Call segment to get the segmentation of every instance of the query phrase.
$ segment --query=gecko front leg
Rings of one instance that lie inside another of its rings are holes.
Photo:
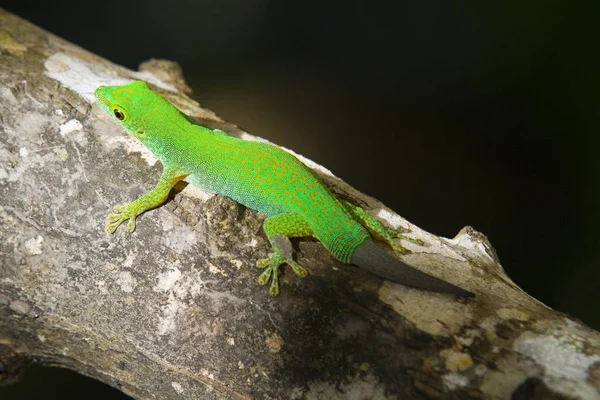
[[[174,168],[169,168],[165,166],[161,176],[155,188],[147,192],[132,202],[122,205],[115,205],[113,208],[114,213],[108,214],[107,218],[108,222],[106,226],[106,232],[112,233],[124,222],[128,220],[127,231],[132,233],[135,229],[135,222],[138,215],[148,210],[156,207],[165,202],[170,191],[176,183],[185,178],[187,175]]]

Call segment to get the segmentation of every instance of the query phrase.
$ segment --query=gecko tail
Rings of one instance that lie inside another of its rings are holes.
[[[403,284],[404,285],[436,292],[453,294],[464,298],[474,297],[474,294],[450,283],[435,277],[402,262],[374,244],[372,240],[366,239],[362,244],[357,247],[352,256],[351,263],[365,269],[372,273],[391,281]]]

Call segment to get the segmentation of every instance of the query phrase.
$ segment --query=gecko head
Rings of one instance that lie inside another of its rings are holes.
[[[143,81],[134,81],[125,85],[117,86],[100,86],[95,91],[95,96],[100,106],[110,114],[133,135],[141,139],[146,129],[143,125],[146,119],[144,117],[153,109],[155,104],[162,99],[157,93],[153,92],[151,88]]]

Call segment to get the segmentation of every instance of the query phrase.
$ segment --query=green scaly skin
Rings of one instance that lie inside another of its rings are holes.
[[[299,277],[306,277],[307,271],[292,259],[291,237],[315,237],[340,262],[350,264],[355,249],[370,237],[369,232],[376,238],[387,243],[396,251],[404,253],[405,249],[393,240],[400,237],[407,239],[394,230],[387,228],[360,208],[335,198],[310,169],[289,153],[274,145],[231,137],[218,130],[212,130],[194,123],[144,82],[135,81],[123,86],[100,86],[95,92],[98,103],[134,136],[142,142],[163,164],[163,171],[157,186],[131,203],[114,206],[114,213],[108,215],[107,231],[112,234],[123,222],[128,221],[127,230],[132,233],[138,215],[163,203],[176,182],[186,178],[191,183],[205,190],[227,196],[244,205],[267,215],[264,230],[273,248],[270,258],[258,260],[257,265],[266,270],[259,276],[259,283],[264,285],[271,281],[270,294],[279,294],[278,271],[280,265],[288,264]],[[418,240],[408,239],[421,244]]]

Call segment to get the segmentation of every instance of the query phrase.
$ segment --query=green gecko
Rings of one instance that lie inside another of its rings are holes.
[[[273,295],[279,294],[278,272],[281,264],[288,264],[299,277],[307,277],[307,272],[293,257],[290,237],[314,237],[340,262],[359,266],[387,279],[417,288],[469,297],[473,294],[452,284],[427,274],[400,261],[375,245],[370,235],[388,244],[401,254],[407,251],[393,240],[399,238],[411,240],[393,229],[387,228],[361,208],[336,198],[308,167],[291,154],[275,145],[232,137],[217,129],[213,130],[197,124],[142,81],[135,81],[121,86],[99,86],[94,93],[100,105],[160,160],[164,168],[157,186],[130,203],[113,207],[115,212],[108,215],[107,231],[112,234],[123,222],[128,221],[127,230],[133,232],[137,215],[165,203],[170,191],[176,183],[183,179],[205,190],[229,197],[241,204],[267,215],[263,228],[274,250],[269,258],[257,260],[257,265],[265,269],[257,281],[264,286],[271,280],[269,292]]]

